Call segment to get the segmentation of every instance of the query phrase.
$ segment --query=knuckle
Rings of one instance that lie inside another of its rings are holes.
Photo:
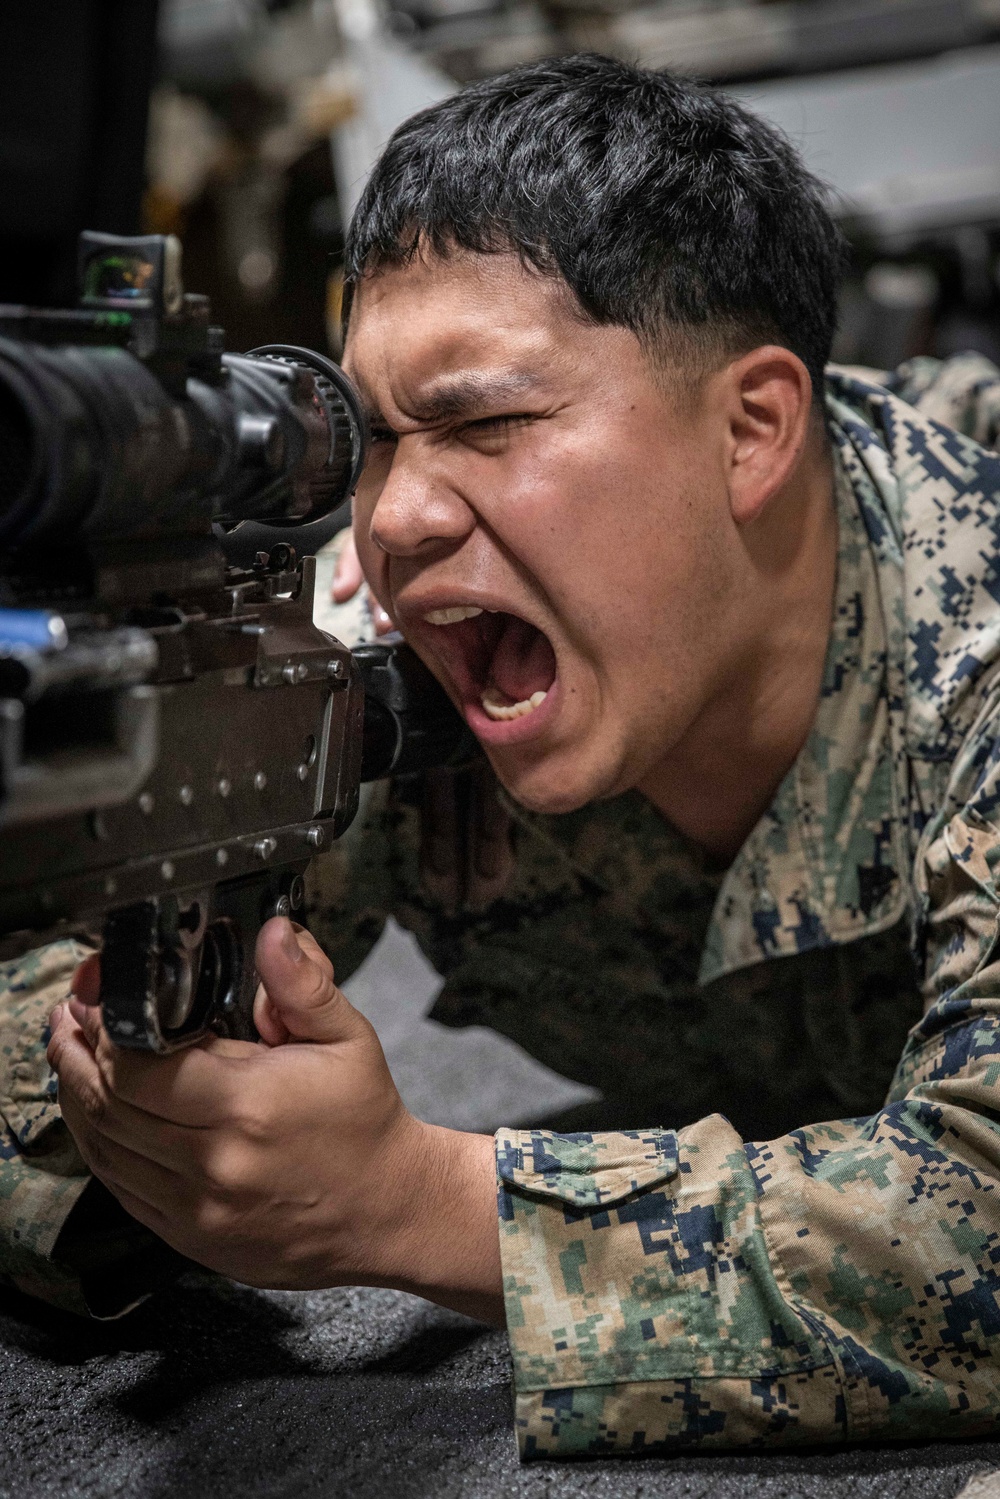
[[[193,1226],[198,1235],[208,1239],[216,1239],[226,1237],[232,1230],[234,1218],[231,1208],[227,1203],[211,1195],[199,1197],[193,1208],[191,1216]]]
[[[303,1012],[322,1010],[337,1002],[339,995],[332,976],[332,969],[321,969],[317,963],[311,963],[308,974],[303,973],[295,1004]]]
[[[113,1082],[120,1067],[127,1070],[128,1055],[123,1056],[121,1052],[113,1043],[102,1025],[93,1032],[91,1039],[94,1052],[98,1065],[109,1082]]]
[[[317,970],[310,978],[309,986],[303,995],[303,1003],[309,1008],[318,1009],[328,1004],[333,998],[336,992],[329,975]]]
[[[224,1201],[239,1194],[246,1178],[246,1171],[242,1152],[230,1145],[214,1148],[201,1162],[201,1172],[204,1184],[215,1199]]]
[[[327,981],[332,981],[334,971],[332,962],[329,957],[310,934],[306,934],[309,943],[304,948],[305,953],[318,971],[318,978]]]
[[[102,1125],[106,1118],[108,1110],[108,1099],[102,1088],[91,1085],[85,1085],[78,1093],[80,1105],[87,1120],[92,1126],[98,1127]]]
[[[332,986],[334,975],[334,970],[332,962],[326,954],[317,948],[312,960],[322,976],[323,981]]]
[[[108,1157],[108,1153],[100,1136],[88,1132],[84,1138],[78,1142],[81,1152],[92,1173],[99,1178],[105,1177],[108,1173],[110,1163]]]
[[[234,1121],[238,1133],[242,1140],[251,1146],[263,1145],[274,1137],[275,1123],[267,1098],[252,1102],[248,1100],[240,1107]]]

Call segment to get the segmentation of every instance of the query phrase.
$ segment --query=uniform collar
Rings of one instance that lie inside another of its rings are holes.
[[[900,874],[907,866],[893,759],[888,683],[891,667],[880,575],[852,479],[857,451],[840,429],[834,429],[834,464],[839,536],[835,606],[817,714],[806,744],[723,880],[706,936],[699,971],[700,984],[763,960],[850,941],[892,926],[907,908],[908,888]]]

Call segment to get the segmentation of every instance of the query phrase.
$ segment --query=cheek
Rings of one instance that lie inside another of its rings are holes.
[[[696,586],[705,549],[699,536],[707,507],[694,487],[664,474],[664,455],[656,462],[636,444],[629,452],[597,438],[566,444],[523,466],[491,506],[488,523],[504,546],[540,587],[570,645],[608,663],[656,648],[665,623]]]
[[[586,580],[594,581],[613,566],[628,535],[628,511],[619,501],[620,469],[610,444],[599,432],[557,431],[540,427],[491,470],[488,485],[480,486],[480,507],[484,520],[508,551],[547,588],[553,600],[574,596]]]

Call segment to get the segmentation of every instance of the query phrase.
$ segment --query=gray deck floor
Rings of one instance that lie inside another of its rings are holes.
[[[115,1324],[89,1324],[9,1294],[0,1296],[0,1496],[18,1499],[55,1495],[147,1499],[268,1499],[316,1496],[331,1499],[653,1499],[953,1499],[972,1474],[1000,1469],[1000,1442],[795,1454],[701,1456],[518,1467],[511,1429],[510,1369],[504,1336],[399,1292],[357,1289],[300,1294],[256,1292],[208,1276],[192,1277]],[[409,1107],[424,1117],[463,1128],[489,1128],[565,1108],[587,1096],[488,1031],[449,1031],[423,1018],[438,982],[408,937],[393,928],[351,984],[352,998],[376,1024]]]

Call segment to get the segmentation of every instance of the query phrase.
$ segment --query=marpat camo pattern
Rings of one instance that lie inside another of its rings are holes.
[[[856,372],[830,371],[828,393],[840,527],[837,597],[821,699],[809,741],[730,870],[716,870],[634,793],[555,819],[528,814],[483,789],[483,777],[378,789],[341,844],[313,867],[313,925],[345,977],[372,946],[389,911],[413,930],[447,980],[433,1015],[449,1024],[490,1023],[557,1068],[603,1089],[610,1124],[657,1124],[584,1133],[502,1129],[497,1136],[500,1228],[522,1454],[549,1457],[676,1448],[959,1436],[994,1430],[1000,1401],[1000,961],[995,954],[1000,899],[1000,458],[985,449],[1000,429],[1000,375],[972,355],[948,362],[914,361],[878,387]],[[50,1249],[67,1210],[56,1178],[20,1144],[0,1079],[9,1155],[0,1167],[0,1269],[26,1289],[53,1296]],[[41,1017],[23,1008],[37,956],[9,967],[2,1065],[42,1050]],[[61,1133],[42,1063],[32,1084],[50,1142]]]

